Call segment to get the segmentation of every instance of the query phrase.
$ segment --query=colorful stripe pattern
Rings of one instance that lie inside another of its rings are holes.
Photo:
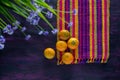
[[[57,23],[57,29],[58,27],[59,31],[65,29],[70,31],[72,37],[79,39],[80,43],[78,48],[75,50],[71,50],[72,54],[73,52],[74,59],[73,64],[84,63],[106,63],[109,57],[109,16],[110,18],[109,12],[110,4],[110,0],[58,0],[57,7],[58,12]],[[57,51],[57,54],[58,64],[62,64],[61,57],[63,53]],[[72,23],[71,22],[74,24],[70,27],[68,27],[68,23]],[[59,40],[58,38],[57,40]]]

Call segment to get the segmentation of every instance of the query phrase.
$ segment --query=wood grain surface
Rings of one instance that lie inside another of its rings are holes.
[[[16,33],[12,36],[6,36],[7,41],[4,50],[0,51],[0,80],[120,80],[120,0],[111,0],[110,20],[110,45],[110,57],[107,64],[87,64],[69,65],[65,65],[57,66],[56,63],[57,63],[56,59],[52,60],[48,60],[44,58],[43,54],[43,50],[48,47],[50,47],[55,48],[56,36],[51,34],[46,37],[47,36],[41,36],[37,35],[37,30],[27,23],[24,19],[19,16],[16,15],[18,20],[20,20],[23,25],[27,26],[28,30],[27,29],[26,33],[30,33],[32,36],[32,37],[29,41],[25,41],[24,38],[24,37],[20,31],[14,32]],[[42,21],[41,20],[39,24],[43,26],[45,29],[50,31],[50,28],[48,28],[48,25]],[[50,21],[55,27],[56,25],[56,18],[55,17]],[[51,2],[50,4],[54,5],[54,8],[56,8],[56,4],[57,0],[51,0]]]

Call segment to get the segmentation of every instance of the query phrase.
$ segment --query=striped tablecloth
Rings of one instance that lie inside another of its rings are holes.
[[[109,57],[109,19],[110,15],[109,11],[110,5],[110,0],[58,0],[57,7],[58,14],[57,21],[57,27],[59,31],[64,29],[69,30],[72,37],[78,38],[80,42],[79,47],[75,50],[71,50],[71,51],[74,56],[74,60],[73,64],[86,63],[106,63]],[[57,51],[58,66],[59,64],[63,64],[61,60],[61,56],[63,55],[63,52],[59,52]],[[70,25],[71,22],[72,24],[72,26],[68,26]],[[57,40],[59,40],[58,38]]]

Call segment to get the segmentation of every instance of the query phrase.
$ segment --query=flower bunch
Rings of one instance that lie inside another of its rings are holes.
[[[25,40],[29,40],[32,36],[30,34],[26,34],[27,26],[23,26],[24,24],[18,20],[17,20],[15,15],[14,14],[20,15],[21,17],[25,18],[26,21],[35,28],[37,29],[38,33],[38,35],[42,35],[46,36],[50,33],[53,33],[51,34],[56,35],[58,31],[58,29],[53,26],[49,21],[49,19],[53,18],[53,16],[54,14],[57,18],[58,16],[60,17],[58,14],[57,16],[57,12],[60,12],[55,9],[54,8],[53,6],[48,4],[50,1],[51,0],[0,0],[0,17],[2,14],[2,18],[0,18],[0,37],[1,35],[0,40],[1,40],[5,39],[3,34],[11,35],[15,33],[16,30],[20,30],[23,34],[25,36]],[[41,27],[40,23],[39,25],[40,20],[42,20],[46,22],[51,29],[51,31],[50,32],[44,29],[44,27]],[[70,13],[76,15],[77,11],[76,9],[73,9],[73,11],[59,11],[65,13]],[[73,22],[67,22],[61,18],[59,19],[63,20],[63,21],[68,24],[68,28],[70,28],[73,24]],[[1,43],[0,41],[0,47],[1,49],[5,47],[4,46],[5,40],[4,42],[3,44],[3,42]]]
[[[35,29],[36,27],[38,31],[38,35],[43,35],[47,36],[50,32],[46,30],[44,30],[44,28],[40,26],[39,22],[41,19],[45,21],[49,26],[51,28],[51,32],[52,34],[56,34],[58,30],[52,26],[52,24],[48,21],[54,16],[52,15],[56,15],[56,13],[54,9],[53,10],[53,6],[51,6],[47,3],[45,2],[51,2],[48,0],[0,0],[0,15],[4,16],[1,18],[0,19],[0,49],[3,49],[4,48],[4,44],[6,40],[4,36],[2,35],[5,34],[10,35],[14,34],[14,33],[16,30],[20,30],[24,35],[25,36],[25,40],[29,40],[31,37],[31,35],[30,34],[26,34],[25,32],[27,29],[28,28],[22,25],[25,25],[18,20],[16,18],[13,14],[16,14],[21,16],[25,18],[27,22],[31,23],[29,24],[35,26]],[[47,9],[47,13],[46,11]]]

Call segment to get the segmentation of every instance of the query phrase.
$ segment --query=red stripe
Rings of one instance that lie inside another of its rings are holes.
[[[107,43],[108,39],[107,32],[108,34],[107,27],[108,27],[107,22],[107,2],[108,1],[104,0],[104,5],[105,5],[104,9],[105,13],[104,11],[105,15],[104,13],[105,20],[104,25],[105,23],[105,33],[104,31],[105,35],[105,43],[104,41],[105,47],[105,54],[104,52],[105,56],[104,58],[106,61],[107,57],[108,51],[107,53],[108,49],[108,43],[107,45],[108,41]]]
[[[62,0],[60,0],[59,4],[59,8],[61,9],[58,10],[62,11]],[[60,20],[59,25],[60,30],[62,30],[62,22],[64,22],[60,19],[59,22]],[[62,52],[58,52],[60,53],[60,62],[62,59]],[[60,18],[63,18],[62,17],[62,12],[59,13]]]
[[[62,0],[60,0],[59,4],[60,6],[59,7],[60,9],[58,10],[62,11]],[[59,22],[60,20],[59,24],[61,24],[59,26],[61,31],[62,29],[62,20],[60,19]],[[59,13],[60,18],[63,18],[62,17],[62,12]]]
[[[66,11],[70,10],[68,9],[69,3],[68,5],[68,0],[65,0],[65,11]],[[65,14],[65,21],[68,22],[69,22],[68,18],[69,16],[68,15],[70,14],[66,13]],[[68,26],[67,28],[68,24],[66,22],[65,25],[65,29],[68,30]]]
[[[72,37],[75,37],[75,16],[76,15],[72,14],[72,20],[73,24],[72,29]],[[72,0],[72,12],[75,8],[75,0]],[[75,60],[75,50],[73,50],[73,53],[72,53],[74,57]]]

